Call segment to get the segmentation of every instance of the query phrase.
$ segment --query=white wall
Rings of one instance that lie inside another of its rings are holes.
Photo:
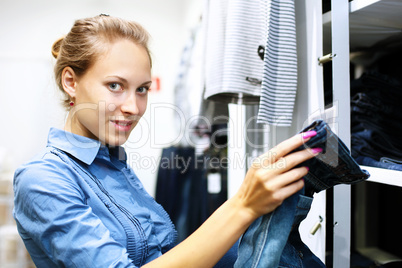
[[[92,16],[104,13],[137,21],[147,28],[152,37],[151,48],[154,64],[153,75],[161,78],[161,91],[150,93],[149,107],[144,117],[140,128],[136,129],[130,138],[127,148],[130,163],[136,170],[146,189],[153,195],[157,170],[155,165],[162,148],[175,139],[175,129],[172,110],[152,109],[156,104],[173,103],[173,88],[182,48],[191,27],[199,18],[203,0],[71,0],[67,1],[55,0],[0,0],[0,112],[1,116],[0,141],[0,170],[6,168],[4,162],[8,163],[7,168],[13,169],[30,158],[38,151],[45,146],[49,127],[54,126],[62,129],[65,113],[60,104],[60,96],[54,82],[52,69],[54,61],[50,52],[53,41],[67,33],[75,19]],[[2,155],[8,156],[2,159]]]

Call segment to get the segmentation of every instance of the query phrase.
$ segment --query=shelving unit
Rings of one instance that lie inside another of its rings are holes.
[[[379,42],[400,37],[402,34],[402,20],[400,19],[401,13],[401,1],[397,0],[354,0],[349,3],[349,24],[350,50],[355,51],[371,47]],[[332,11],[323,14],[324,51],[324,53],[329,53],[331,46],[331,23]]]
[[[323,27],[323,49],[324,55],[331,53],[335,56],[332,63],[333,69],[333,95],[334,103],[340,112],[338,117],[339,135],[346,144],[350,143],[350,93],[349,74],[350,52],[356,52],[361,51],[385,44],[402,43],[402,21],[400,17],[402,13],[402,0],[354,0],[350,2],[346,0],[332,0],[332,10],[322,15]],[[363,193],[359,192],[356,198],[363,204],[354,217],[358,223],[354,222],[355,226],[352,226],[351,204],[352,194],[349,187],[334,188],[334,230],[333,267],[338,268],[350,267],[351,240],[350,235],[352,229],[358,224],[362,231],[356,235],[364,241],[359,243],[362,255],[373,257],[380,262],[395,256],[379,248],[373,247],[365,240],[373,240],[364,238],[374,226],[365,227],[373,223],[367,223],[368,216],[375,208],[367,209],[367,205],[363,203],[374,196],[369,196],[364,192],[366,185],[361,185],[360,189]],[[367,183],[371,183],[393,187],[402,187],[402,172],[372,167],[362,166],[362,168],[367,170],[371,175]],[[338,230],[340,225],[342,231]]]
[[[322,14],[322,0],[305,0],[295,1],[298,32],[298,90],[292,126],[288,128],[277,128],[270,126],[265,144],[274,145],[289,137],[305,126],[306,122],[314,117],[329,119],[336,126],[334,130],[350,149],[350,62],[351,52],[362,51],[382,42],[402,41],[402,21],[399,17],[402,12],[402,0],[394,0],[332,0],[332,11]],[[321,260],[326,260],[326,248],[333,249],[333,268],[350,268],[351,252],[356,249],[356,245],[352,245],[352,236],[370,240],[360,243],[363,255],[377,255],[379,261],[389,259],[391,255],[381,248],[371,247],[372,241],[370,230],[373,226],[362,226],[371,223],[367,221],[367,217],[373,217],[371,208],[364,207],[359,215],[355,215],[353,211],[355,198],[360,198],[360,202],[376,203],[376,199],[367,194],[355,194],[355,189],[347,185],[339,185],[334,188],[333,221],[328,224],[329,218],[326,209],[327,196],[323,192],[315,195],[313,205],[308,216],[302,223],[300,232],[303,240]],[[358,185],[363,188],[373,186],[396,187],[402,191],[402,172],[362,166],[372,174],[368,181]],[[319,64],[317,59],[330,53],[334,54],[332,64],[333,112],[325,109],[323,83],[323,64]],[[320,229],[313,235],[309,232],[316,223],[320,219]],[[357,224],[362,224],[361,230],[358,234],[354,233]],[[334,245],[329,245],[327,238],[332,236]],[[357,223],[356,216],[363,216]],[[243,115],[247,113],[242,110],[238,113]]]

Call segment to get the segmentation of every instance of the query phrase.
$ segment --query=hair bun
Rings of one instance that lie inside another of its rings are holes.
[[[64,37],[62,37],[58,39],[53,43],[52,47],[52,51],[51,52],[53,56],[53,57],[57,59],[57,58],[59,54],[62,42],[64,39]]]

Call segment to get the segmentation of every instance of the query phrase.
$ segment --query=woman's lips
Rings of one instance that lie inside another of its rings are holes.
[[[132,125],[134,122],[135,121],[125,120],[112,120],[111,122],[115,127],[117,130],[126,132],[131,130]]]

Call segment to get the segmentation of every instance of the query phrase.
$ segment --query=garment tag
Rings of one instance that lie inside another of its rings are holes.
[[[221,174],[219,173],[209,173],[207,178],[208,180],[208,193],[213,194],[217,194],[221,192]]]

